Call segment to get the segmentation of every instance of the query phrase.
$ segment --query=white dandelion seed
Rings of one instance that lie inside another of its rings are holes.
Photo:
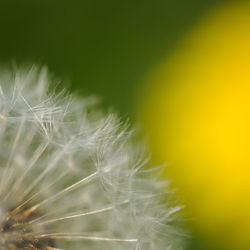
[[[105,249],[109,250],[148,249],[180,249],[179,238],[171,225],[174,214],[180,207],[167,207],[162,201],[162,195],[163,185],[152,178],[145,177],[152,171],[144,168],[145,162],[139,146],[134,145],[131,141],[131,133],[119,121],[114,115],[104,116],[98,111],[91,111],[91,99],[76,100],[60,94],[49,95],[47,90],[49,83],[46,70],[33,67],[30,71],[21,70],[14,73],[2,73],[0,79],[0,249]]]

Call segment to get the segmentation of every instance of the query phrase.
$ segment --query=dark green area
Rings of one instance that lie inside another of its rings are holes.
[[[52,72],[63,79],[69,79],[71,89],[81,94],[95,94],[102,97],[102,102],[105,107],[113,107],[123,115],[131,115],[133,111],[133,105],[136,91],[140,83],[147,73],[154,65],[159,60],[171,52],[189,29],[199,18],[205,12],[223,0],[129,0],[125,1],[109,0],[78,1],[74,0],[8,0],[0,2],[0,64],[13,61],[19,64],[23,62],[33,62],[47,65]]]

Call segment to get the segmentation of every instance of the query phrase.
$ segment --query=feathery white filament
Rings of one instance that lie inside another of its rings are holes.
[[[91,99],[80,100],[64,97],[62,93],[49,95],[48,88],[50,81],[45,70],[34,67],[30,71],[20,70],[14,73],[4,72],[0,73],[0,146],[0,249],[86,249],[90,250],[103,249],[116,250],[141,249],[145,250],[180,249],[179,240],[170,224],[174,213],[179,210],[178,206],[171,208],[162,202],[162,197],[167,195],[163,191],[164,185],[147,176],[154,170],[144,169],[147,159],[141,156],[142,152],[140,145],[135,145],[132,141],[132,133],[112,114],[105,116],[91,105]]]

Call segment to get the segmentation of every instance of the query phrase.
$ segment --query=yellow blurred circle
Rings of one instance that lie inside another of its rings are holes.
[[[150,78],[147,91],[142,93],[139,114],[147,132],[155,161],[160,162],[168,162],[169,166],[165,170],[165,174],[172,178],[174,186],[178,187],[180,195],[185,203],[191,225],[204,241],[211,242],[220,249],[250,250],[250,2],[238,2],[231,5],[213,10],[191,33],[176,52],[157,68]]]

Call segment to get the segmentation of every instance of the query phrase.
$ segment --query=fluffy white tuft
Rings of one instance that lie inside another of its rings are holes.
[[[141,249],[145,250],[180,249],[179,238],[172,224],[173,215],[180,207],[167,207],[163,200],[167,197],[163,195],[164,185],[150,176],[153,170],[144,169],[145,162],[142,146],[132,143],[132,133],[112,114],[105,116],[91,107],[91,99],[78,100],[64,96],[64,94],[48,94],[49,81],[46,70],[33,67],[30,71],[20,70],[14,73],[3,73],[0,77],[0,236],[0,249],[84,249],[93,250],[97,249],[118,250]]]

